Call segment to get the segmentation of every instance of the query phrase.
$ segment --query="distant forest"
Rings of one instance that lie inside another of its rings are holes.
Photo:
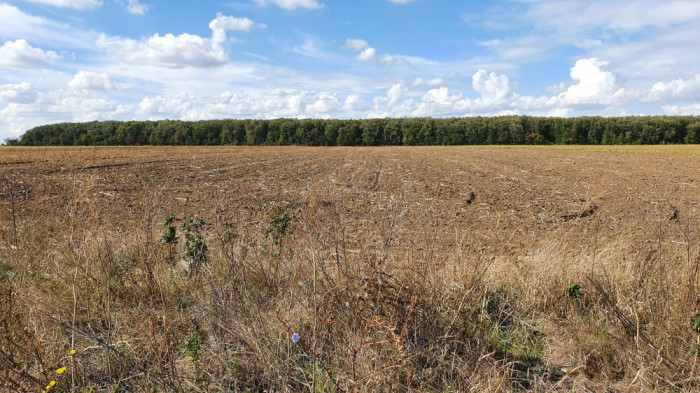
[[[29,130],[18,139],[6,140],[6,144],[22,146],[91,146],[114,145],[303,145],[314,146],[445,145],[522,144],[665,144],[700,143],[700,117],[682,116],[549,118],[524,116],[504,116],[498,117],[436,118],[400,118],[357,120],[280,119],[272,120],[214,120],[190,122],[186,121],[113,121],[78,123],[64,123],[40,126]]]

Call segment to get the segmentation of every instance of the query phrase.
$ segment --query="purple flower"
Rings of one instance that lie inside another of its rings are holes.
[[[300,340],[300,335],[296,332],[292,334],[292,340],[294,343],[298,343]]]

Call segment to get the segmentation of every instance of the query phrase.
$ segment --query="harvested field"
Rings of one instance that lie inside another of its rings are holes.
[[[0,148],[0,382],[1,391],[39,391],[54,379],[61,391],[531,391],[695,391],[700,388],[700,277],[700,146],[588,147],[564,147],[206,148]],[[178,242],[164,242],[162,221],[172,214]],[[189,217],[205,221],[203,227],[182,228]]]

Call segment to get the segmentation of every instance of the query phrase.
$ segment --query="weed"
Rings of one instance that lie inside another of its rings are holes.
[[[582,294],[580,285],[577,283],[570,283],[565,289],[565,296],[570,299],[574,299],[580,302],[581,300]]]
[[[291,225],[293,218],[292,212],[285,208],[277,208],[270,218],[267,229],[265,233],[266,237],[270,237],[277,246],[281,246],[283,239],[290,234],[292,229]]]
[[[174,220],[174,216],[170,215],[161,223],[164,228],[164,232],[162,233],[160,241],[168,246],[168,261],[173,262],[173,247],[178,244],[178,239],[176,227],[173,224]]]
[[[207,254],[208,248],[203,236],[202,231],[206,224],[205,221],[198,218],[187,217],[182,225],[185,239],[185,250],[184,255],[188,264],[190,275],[196,275],[201,265],[207,263]]]
[[[199,353],[202,343],[201,337],[198,331],[194,331],[190,336],[185,346],[185,353],[190,359],[195,364],[199,362]]]

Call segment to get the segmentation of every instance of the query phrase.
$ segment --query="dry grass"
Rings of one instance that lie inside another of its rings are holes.
[[[55,379],[50,391],[102,392],[217,391],[695,391],[700,388],[698,335],[690,321],[700,311],[699,147],[603,148],[228,148],[0,149],[0,391],[39,391]],[[201,230],[208,252],[188,258],[182,225],[187,217],[201,218],[208,224]],[[170,247],[161,241],[162,221],[172,213],[180,242]]]

